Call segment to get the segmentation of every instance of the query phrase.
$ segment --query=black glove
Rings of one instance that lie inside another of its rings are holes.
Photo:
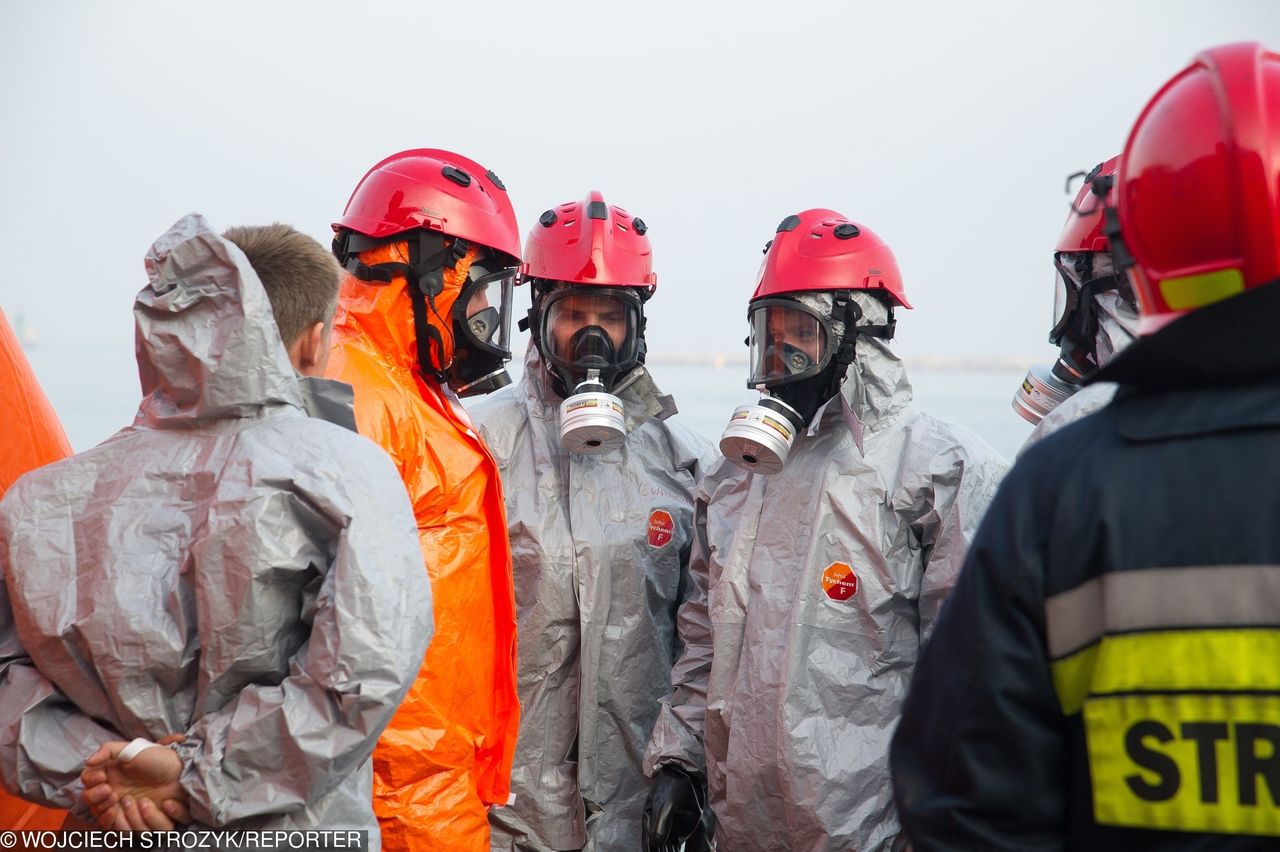
[[[649,852],[677,852],[684,843],[686,852],[708,849],[710,840],[706,833],[703,817],[706,794],[705,781],[673,766],[664,766],[656,773],[644,810],[642,828],[645,849]]]

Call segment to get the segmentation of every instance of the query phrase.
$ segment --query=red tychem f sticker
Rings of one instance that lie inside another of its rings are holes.
[[[664,510],[654,510],[649,517],[648,526],[648,543],[655,548],[661,548],[670,543],[673,537],[674,524],[671,514]]]
[[[858,581],[850,565],[845,563],[835,562],[826,567],[822,575],[822,586],[827,596],[833,600],[842,601],[847,601],[856,594],[858,587]]]

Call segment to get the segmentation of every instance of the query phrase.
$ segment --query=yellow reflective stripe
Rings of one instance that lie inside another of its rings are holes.
[[[1098,694],[1127,691],[1236,690],[1280,690],[1280,628],[1219,628],[1212,629],[1156,631],[1105,637],[1092,672],[1091,693]]]
[[[1280,692],[1280,628],[1219,628],[1190,630],[1169,630],[1106,636],[1101,641],[1050,664],[1052,680],[1064,715],[1078,713],[1087,697],[1119,692],[1222,691],[1248,690]]]
[[[1166,279],[1160,282],[1159,289],[1169,307],[1174,310],[1185,310],[1204,306],[1244,292],[1244,283],[1241,271],[1235,267],[1211,272]]]
[[[1064,715],[1072,715],[1079,712],[1089,691],[1094,667],[1099,648],[1099,644],[1094,644],[1074,654],[1050,664],[1052,678]]]
[[[1089,698],[1084,707],[1084,723],[1094,800],[1094,817],[1100,824],[1177,830],[1280,836],[1280,696],[1236,695],[1128,695]]]

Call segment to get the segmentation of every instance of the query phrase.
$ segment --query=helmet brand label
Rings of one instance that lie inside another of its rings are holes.
[[[659,509],[654,511],[649,515],[647,540],[651,547],[658,548],[664,547],[673,540],[674,525],[673,518],[669,512]]]
[[[830,599],[843,602],[847,601],[855,595],[858,589],[858,582],[852,568],[848,563],[835,562],[826,567],[822,575],[822,585],[825,593]]]

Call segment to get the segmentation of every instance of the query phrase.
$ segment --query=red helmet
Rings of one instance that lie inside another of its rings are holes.
[[[1104,252],[1109,250],[1109,244],[1104,233],[1104,208],[1107,203],[1114,204],[1115,195],[1114,186],[1115,175],[1119,166],[1120,157],[1116,156],[1098,165],[1085,176],[1085,180],[1078,193],[1055,248],[1055,252]],[[1098,197],[1094,183],[1101,180],[1098,188],[1105,188],[1104,198]]]
[[[1205,50],[1154,95],[1129,133],[1119,174],[1117,209],[1108,230],[1118,260],[1128,266],[1142,316],[1141,333],[1151,333],[1182,314],[1269,283],[1280,277],[1280,56],[1255,43],[1238,43]]]
[[[828,209],[812,209],[785,218],[779,225],[774,238],[767,247],[753,299],[796,292],[819,290],[851,290],[880,291],[886,294],[894,305],[909,308],[896,259],[888,246],[868,228],[854,223],[840,214]]]
[[[593,189],[583,201],[565,203],[544,212],[527,236],[521,280],[537,278],[583,285],[618,286],[656,288],[656,275],[652,270],[652,253],[645,223],[620,207],[606,205],[601,193]]]
[[[356,186],[340,219],[333,224],[334,229],[344,228],[377,240],[416,229],[436,231],[487,247],[508,256],[510,266],[518,265],[520,253],[518,230],[514,211],[504,186],[494,173],[468,158],[441,149],[412,149],[389,156],[370,169]]]

